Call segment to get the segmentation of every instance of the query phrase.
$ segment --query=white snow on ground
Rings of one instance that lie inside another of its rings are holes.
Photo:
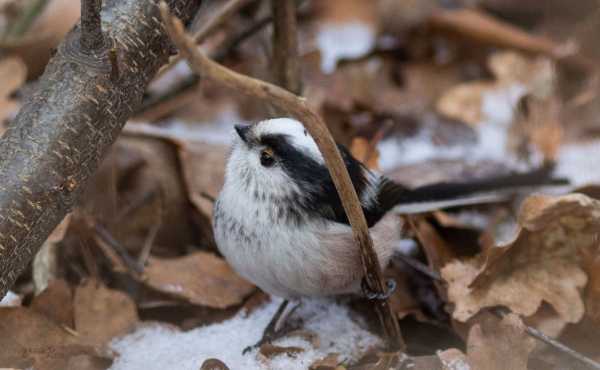
[[[562,146],[559,151],[558,160],[558,165],[556,171],[557,175],[568,177],[575,186],[587,185],[593,183],[600,184],[600,141],[597,140],[592,142],[584,143],[567,144]]]
[[[376,41],[376,37],[375,30],[367,24],[359,22],[349,22],[347,23],[325,23],[319,29],[317,36],[317,45],[321,54],[321,70],[325,73],[329,74],[335,71],[338,61],[342,59],[349,59],[358,58],[365,55],[371,51]]]
[[[1,300],[0,301],[0,307],[16,307],[21,305],[21,297],[11,291],[8,291],[5,297]]]
[[[402,165],[408,165],[436,159],[459,159],[468,161],[497,160],[518,167],[518,161],[507,151],[508,129],[513,118],[515,105],[525,92],[525,88],[518,84],[514,84],[506,88],[486,93],[483,97],[482,107],[483,121],[475,127],[478,141],[474,144],[462,144],[443,146],[436,144],[433,137],[434,132],[426,126],[415,136],[400,140],[395,138],[384,140],[378,146],[380,153],[380,167],[385,172]]]
[[[242,349],[258,340],[281,300],[274,299],[249,315],[242,313],[224,322],[199,328],[186,332],[181,332],[158,325],[142,327],[135,332],[112,342],[112,348],[120,354],[109,370],[161,370],[165,369],[198,370],[205,360],[211,358],[221,359],[231,370],[278,369],[306,369],[316,360],[322,358],[331,353],[340,353],[340,359],[354,359],[364,353],[367,349],[380,344],[380,339],[359,325],[357,317],[352,317],[348,308],[328,300],[305,300],[300,308],[293,314],[304,319],[303,328],[317,333],[320,340],[320,347],[315,349],[305,340],[298,338],[286,338],[275,343],[281,346],[297,346],[307,349],[293,358],[283,355],[265,361],[258,358],[256,349],[247,355],[242,355]]]

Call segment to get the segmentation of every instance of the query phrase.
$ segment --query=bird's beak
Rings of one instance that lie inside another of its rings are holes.
[[[234,126],[236,131],[242,140],[247,143],[248,141],[248,136],[251,126],[252,125],[242,124],[238,124]]]

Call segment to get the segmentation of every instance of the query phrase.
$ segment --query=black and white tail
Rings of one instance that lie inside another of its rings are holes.
[[[518,193],[535,190],[533,189],[546,186],[564,186],[569,184],[568,179],[552,177],[553,166],[545,166],[530,172],[510,174],[470,180],[462,182],[448,182],[436,183],[411,189],[386,179],[381,185],[379,195],[379,205],[400,214],[413,214],[460,206],[498,202],[508,199]]]

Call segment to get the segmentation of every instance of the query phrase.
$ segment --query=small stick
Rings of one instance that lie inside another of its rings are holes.
[[[149,231],[147,236],[145,239],[143,247],[138,257],[138,265],[144,267],[148,259],[157,234],[159,230],[162,225],[163,209],[163,202],[161,201],[159,205],[158,211],[155,216],[156,218],[154,223],[152,227]]]
[[[361,259],[366,282],[371,290],[382,295],[385,294],[386,289],[381,268],[378,261],[359,200],[336,144],[323,121],[307,104],[305,99],[299,97],[286,90],[265,82],[235,72],[211,60],[199,51],[193,40],[186,36],[183,24],[175,18],[171,17],[167,4],[162,1],[160,7],[162,17],[169,35],[193,70],[204,78],[209,78],[244,94],[267,101],[278,109],[288,112],[302,123],[313,138],[322,154],[352,228],[354,237],[361,250]],[[376,308],[385,331],[389,346],[394,349],[404,349],[405,345],[401,335],[399,325],[387,299],[376,300]]]
[[[192,35],[194,41],[198,44],[202,43],[209,36],[229,18],[249,2],[249,0],[230,0],[221,7],[221,8],[217,10],[216,14],[200,27],[197,32]],[[158,78],[175,66],[182,58],[181,54],[175,56],[161,69],[157,75]]]
[[[102,0],[81,0],[81,45],[86,52],[91,52],[99,50],[104,45],[104,38],[101,25],[101,14]]]
[[[276,83],[291,92],[301,96],[301,82],[300,67],[298,55],[297,21],[295,0],[271,0],[272,10],[272,15],[274,20],[273,45],[273,66]]]
[[[273,21],[271,15],[260,19],[239,33],[231,36],[223,42],[212,58],[217,61],[222,62],[245,41],[260,31]],[[155,106],[164,104],[170,100],[177,98],[177,97],[190,91],[195,88],[200,80],[197,75],[192,75],[169,89],[160,95],[145,99],[136,114],[144,114],[153,109]]]
[[[132,272],[138,275],[142,273],[143,269],[138,263],[138,262],[131,257],[128,252],[103,226],[99,224],[94,222],[92,226],[99,239],[98,241],[104,242],[114,250],[117,254],[126,267]]]

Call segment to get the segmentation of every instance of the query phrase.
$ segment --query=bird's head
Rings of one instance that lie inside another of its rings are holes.
[[[287,118],[279,118],[262,121],[249,125],[235,125],[236,132],[231,155],[228,162],[226,173],[227,182],[233,182],[237,185],[255,193],[267,192],[276,197],[288,197],[306,193],[314,190],[315,183],[323,176],[329,176],[322,157],[314,140],[299,121]]]

